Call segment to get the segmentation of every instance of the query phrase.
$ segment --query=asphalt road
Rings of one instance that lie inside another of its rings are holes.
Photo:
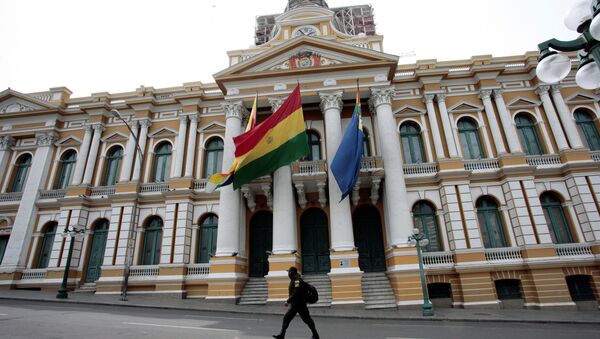
[[[169,339],[190,338],[223,339],[246,338],[250,339],[271,338],[271,334],[278,332],[281,322],[281,316],[169,310],[129,307],[69,304],[25,301],[0,300],[0,338],[165,338]],[[314,317],[322,339],[340,338],[347,339],[369,339],[380,338],[384,339],[467,338],[501,339],[538,338],[550,339],[555,338],[600,338],[600,326],[589,325],[537,324],[502,323],[453,322],[443,321],[412,321],[364,320]],[[310,331],[297,316],[290,327],[287,339],[310,338]]]

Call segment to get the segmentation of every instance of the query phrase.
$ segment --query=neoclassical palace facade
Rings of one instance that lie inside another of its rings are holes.
[[[228,52],[230,67],[213,75],[215,83],[194,82],[171,88],[141,87],[126,93],[101,92],[77,98],[64,86],[37,93],[21,93],[10,88],[0,93],[0,288],[56,290],[62,281],[71,240],[74,246],[67,284],[73,289],[94,294],[167,294],[177,297],[256,304],[283,301],[287,295],[286,268],[294,264],[322,291],[321,306],[352,305],[369,308],[400,307],[423,303],[416,249],[407,243],[415,227],[429,239],[423,255],[428,291],[436,307],[562,307],[597,308],[600,297],[600,172],[599,95],[576,86],[573,73],[559,84],[547,85],[536,78],[537,53],[506,57],[483,55],[456,61],[423,60],[402,65],[397,56],[383,52],[383,36],[375,34],[371,6],[329,8],[325,1],[290,0],[283,14],[259,17],[256,47]],[[205,191],[208,176],[231,167],[234,149],[232,138],[242,132],[254,97],[258,93],[258,123],[275,111],[299,82],[311,155],[233,191],[230,185],[211,193]],[[363,101],[364,151],[359,180],[350,196],[340,202],[340,190],[327,170],[353,112],[358,80]],[[86,230],[77,236],[62,236],[66,231]]]

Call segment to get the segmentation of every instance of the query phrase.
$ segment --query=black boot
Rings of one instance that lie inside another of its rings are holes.
[[[273,335],[273,338],[278,339],[283,339],[285,338],[285,334],[276,334],[278,335]]]

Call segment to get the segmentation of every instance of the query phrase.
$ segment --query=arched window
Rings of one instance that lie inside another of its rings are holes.
[[[158,265],[160,261],[160,257],[162,240],[163,223],[161,217],[153,217],[149,220],[148,220],[146,225],[143,240],[143,247],[141,259],[141,265]]]
[[[442,248],[438,231],[438,225],[435,210],[431,205],[425,202],[419,202],[413,206],[413,214],[414,226],[420,230],[425,236],[429,240],[429,244],[424,249],[425,252],[435,252],[442,251]]]
[[[215,214],[210,214],[204,218],[200,226],[199,233],[198,246],[198,250],[196,258],[196,263],[209,263],[210,257],[215,254],[216,248],[217,234],[218,218]]]
[[[321,154],[321,142],[319,134],[313,131],[308,130],[310,131],[307,131],[307,136],[309,148],[309,154],[305,156],[302,160],[305,161],[321,160],[322,159]]]
[[[165,142],[158,145],[155,150],[155,155],[153,173],[152,182],[165,182],[168,178],[168,174],[170,171],[171,156],[172,152],[172,147],[170,143]]]
[[[55,189],[63,189],[69,186],[70,182],[77,158],[77,153],[73,150],[69,150],[63,154],[60,161],[59,168],[58,177],[56,182]]]
[[[368,132],[364,129],[363,130],[363,135],[364,133],[363,142],[363,157],[370,157],[371,155],[371,153],[369,141],[369,136]]]
[[[570,229],[563,207],[559,198],[554,194],[550,192],[545,192],[540,197],[542,207],[553,243],[557,244],[568,243],[573,243],[573,238]]]
[[[57,222],[52,222],[47,225],[44,228],[36,264],[34,268],[47,268],[49,262],[56,233],[57,227]]]
[[[106,166],[104,171],[104,175],[102,183],[103,186],[111,186],[116,184],[117,178],[119,170],[120,163],[123,156],[123,150],[120,146],[115,146],[108,151],[106,162]]]
[[[31,161],[32,159],[30,154],[24,154],[18,158],[15,165],[10,188],[9,192],[22,192],[26,182],[29,169],[31,166]]]
[[[543,154],[543,149],[539,138],[537,132],[536,128],[535,123],[531,117],[527,114],[522,113],[515,116],[515,121],[520,141],[527,155],[539,155]]]
[[[425,157],[420,128],[416,123],[408,122],[401,125],[400,130],[401,141],[403,154],[404,158],[404,162],[408,164],[425,162]]]
[[[459,120],[457,125],[459,134],[459,137],[464,159],[480,159],[485,158],[478,129],[477,124],[474,120],[468,118],[464,118]]]
[[[494,199],[487,197],[483,197],[478,200],[476,205],[479,224],[485,248],[491,248],[508,247],[503,227],[499,212],[498,206]]]
[[[577,109],[574,114],[575,119],[578,126],[581,134],[582,134],[587,145],[591,151],[600,150],[600,135],[599,133],[593,117],[590,113],[581,109]]]
[[[210,178],[213,174],[221,172],[222,162],[223,160],[224,144],[221,138],[214,138],[208,142],[205,150],[204,161],[204,174],[205,178]]]

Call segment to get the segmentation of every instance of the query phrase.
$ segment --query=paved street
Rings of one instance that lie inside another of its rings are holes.
[[[246,338],[251,339],[268,338],[279,329],[281,317],[270,315],[247,315],[218,312],[167,310],[130,307],[68,304],[12,300],[0,300],[0,338],[192,338],[223,339]],[[501,338],[542,338],[547,339],[577,336],[579,339],[600,337],[600,325],[491,323],[430,321],[364,320],[316,317],[315,320],[323,338],[342,338],[346,339],[363,338],[401,339],[416,338],[484,338],[488,339]],[[310,338],[308,330],[299,318],[294,320],[288,333],[288,338]]]

